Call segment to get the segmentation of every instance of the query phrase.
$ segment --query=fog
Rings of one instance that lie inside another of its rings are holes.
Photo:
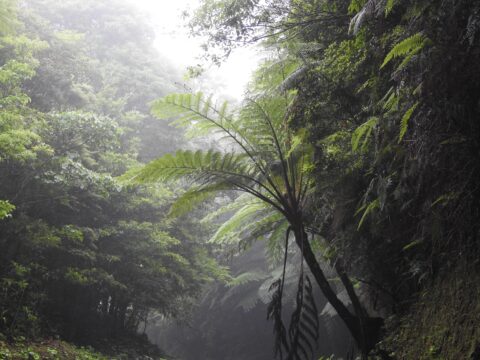
[[[188,67],[202,65],[205,71],[201,78],[188,80],[182,79],[185,85],[196,91],[202,90],[235,99],[240,100],[251,77],[253,72],[262,58],[261,49],[256,45],[245,46],[233,50],[229,57],[218,66],[202,59],[205,52],[201,45],[205,42],[204,38],[190,33],[185,14],[191,14],[199,4],[199,0],[180,0],[176,1],[148,0],[124,0],[129,2],[144,13],[146,18],[155,30],[154,46],[163,56],[177,66],[180,72],[186,75]]]

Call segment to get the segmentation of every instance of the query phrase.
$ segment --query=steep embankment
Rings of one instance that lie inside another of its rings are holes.
[[[388,334],[384,343],[392,352],[396,359],[417,359],[421,360],[440,359],[480,359],[480,289],[478,285],[480,281],[480,275],[469,267],[459,267],[454,271],[439,278],[422,292],[417,302],[412,306],[409,314],[399,318],[392,318],[387,326]]]

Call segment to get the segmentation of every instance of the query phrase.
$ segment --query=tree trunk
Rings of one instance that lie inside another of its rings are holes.
[[[342,283],[345,287],[352,303],[355,312],[355,316],[338,297],[330,285],[316,258],[308,241],[307,236],[302,226],[293,228],[297,245],[303,250],[303,257],[321,290],[327,300],[334,308],[347,327],[362,353],[362,359],[366,359],[368,354],[379,340],[380,330],[383,325],[383,320],[380,318],[372,318],[368,316],[363,308],[345,271],[340,263],[336,269],[341,279]]]

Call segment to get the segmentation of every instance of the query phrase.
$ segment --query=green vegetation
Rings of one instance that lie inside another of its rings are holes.
[[[149,137],[141,138],[143,129],[153,120],[148,114],[149,93],[157,96],[167,89],[156,71],[166,63],[151,61],[155,53],[150,42],[131,31],[118,32],[125,24],[138,22],[132,9],[123,5],[110,8],[94,1],[65,3],[38,1],[28,1],[24,8],[15,10],[14,2],[1,4],[17,14],[17,22],[0,34],[0,174],[0,234],[0,332],[7,342],[22,336],[30,340],[53,336],[106,350],[126,344],[141,348],[140,327],[153,311],[164,316],[175,316],[187,311],[205,283],[224,274],[224,270],[216,264],[202,238],[202,226],[194,224],[194,218],[178,222],[167,219],[166,215],[173,198],[172,189],[165,186],[146,188],[122,185],[114,178],[143,160],[171,149],[170,145],[181,133],[165,128],[157,134],[170,140],[154,144]],[[99,31],[86,21],[92,12],[107,28]],[[29,348],[18,343],[11,350],[13,358],[23,355]],[[150,29],[132,25],[132,29],[147,33]],[[184,229],[197,227],[196,238]],[[160,354],[150,349],[144,355]],[[80,358],[90,358],[86,351]]]
[[[33,343],[27,342],[23,339],[19,339],[13,344],[8,344],[2,341],[0,343],[0,358],[5,360],[10,359],[23,359],[28,360],[32,359],[36,360],[45,359],[67,359],[90,360],[105,360],[109,359],[108,357],[95,352],[90,349],[82,348],[78,348],[68,343],[56,340],[50,340],[40,343]]]
[[[165,357],[142,336],[151,321],[184,320],[194,330],[174,336],[187,359],[265,358],[265,354],[242,339],[258,330],[262,315],[273,322],[272,344],[275,358],[294,360],[333,356],[367,359],[478,359],[480,353],[478,276],[480,195],[479,178],[480,101],[480,4],[471,0],[400,1],[396,0],[205,0],[189,15],[190,30],[207,38],[206,58],[220,63],[235,47],[259,42],[267,55],[255,74],[241,104],[235,107],[205,94],[176,94],[173,84],[180,74],[152,49],[153,30],[124,2],[29,0],[19,2],[0,0],[0,326],[2,358],[103,358],[93,352],[52,338],[92,347],[109,358]],[[256,314],[252,322],[239,310]],[[227,340],[226,330],[234,331],[233,340]],[[192,145],[190,137],[203,137]],[[330,347],[336,336],[343,339]]]

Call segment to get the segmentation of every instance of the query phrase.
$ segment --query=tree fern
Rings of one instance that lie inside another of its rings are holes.
[[[309,277],[304,273],[303,258],[303,242],[301,246],[300,274],[297,287],[296,298],[296,306],[294,311],[291,316],[289,328],[287,333],[282,317],[282,302],[286,279],[288,247],[291,227],[286,230],[286,234],[282,272],[280,278],[272,283],[269,289],[272,293],[271,300],[268,306],[267,319],[272,319],[274,323],[275,343],[275,357],[288,360],[298,360],[314,358],[315,352],[314,348],[318,339],[318,329],[319,325],[317,308],[313,296],[313,291]],[[302,238],[302,242],[308,240]]]
[[[213,189],[229,189],[246,193],[258,200],[235,210],[235,214],[218,229],[210,241],[222,244],[248,246],[250,242],[262,237],[274,242],[274,238],[279,237],[282,231],[286,232],[283,260],[283,272],[279,281],[275,281],[271,287],[273,293],[268,310],[268,317],[273,318],[277,341],[277,349],[297,359],[309,353],[307,341],[313,341],[304,322],[309,320],[303,307],[307,298],[306,293],[312,290],[304,278],[300,280],[297,293],[298,309],[287,339],[287,334],[281,318],[281,310],[288,249],[288,234],[294,232],[296,245],[301,251],[301,267],[306,262],[318,285],[352,332],[358,332],[353,323],[355,317],[337,297],[318,262],[306,234],[307,229],[305,216],[308,197],[312,188],[313,148],[306,145],[301,133],[296,137],[288,128],[288,109],[292,100],[291,96],[260,95],[248,100],[240,111],[230,112],[226,104],[217,107],[201,94],[179,94],[168,96],[153,103],[153,113],[159,117],[172,119],[176,125],[189,128],[195,134],[213,131],[221,134],[234,145],[229,153],[214,151],[180,151],[173,155],[169,154],[125,175],[124,179],[140,183],[186,179],[190,181],[192,190],[183,196],[179,209],[185,208],[189,196],[198,200],[208,196]],[[374,119],[370,119],[368,124],[361,129],[354,143],[357,147],[361,139],[366,143],[365,137],[374,127]],[[194,195],[196,188],[203,194]]]

